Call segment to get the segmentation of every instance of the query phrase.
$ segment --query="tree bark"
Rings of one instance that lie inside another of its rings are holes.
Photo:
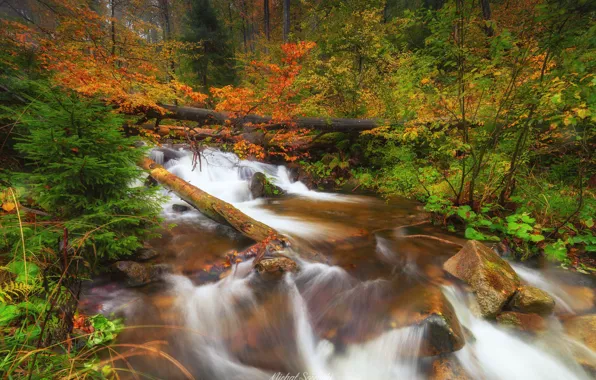
[[[489,0],[480,0],[480,4],[482,12],[483,18],[487,22],[491,20],[491,11],[490,4]],[[494,33],[494,31],[491,25],[487,23],[484,27],[485,32],[487,36],[491,37]]]
[[[271,130],[275,129],[288,128],[316,129],[331,132],[358,132],[376,128],[386,124],[383,120],[363,119],[316,118],[307,117],[281,122],[273,122],[272,117],[249,114],[243,117],[235,118],[231,118],[227,113],[206,109],[190,107],[182,107],[170,105],[159,105],[167,111],[165,115],[151,109],[147,114],[147,118],[171,119],[200,122],[203,125],[225,125],[229,120],[235,127],[248,127],[251,125],[264,125]]]
[[[262,223],[251,218],[230,204],[215,197],[194,186],[169,172],[162,166],[145,157],[139,166],[148,171],[151,177],[161,184],[175,193],[206,216],[218,222],[232,227],[244,235],[258,242],[266,242],[275,240],[285,242],[285,239],[270,227]]]
[[[267,41],[270,41],[270,21],[269,4],[269,0],[264,0],[264,26],[265,34]]]
[[[288,42],[290,30],[290,0],[283,0],[283,40],[284,42]]]

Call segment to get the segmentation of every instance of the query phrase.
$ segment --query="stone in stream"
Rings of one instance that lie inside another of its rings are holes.
[[[515,294],[509,306],[510,306],[512,310],[524,313],[534,313],[543,316],[550,315],[553,311],[555,307],[555,301],[548,293],[538,288],[531,286],[522,286]]]
[[[253,198],[268,197],[273,197],[283,195],[284,191],[270,182],[266,175],[260,172],[256,172],[252,177],[250,184],[250,191],[253,197]]]
[[[132,287],[145,285],[158,280],[165,274],[171,270],[170,266],[166,264],[154,264],[140,263],[132,261],[118,261],[112,266],[115,270],[125,276],[127,285]]]
[[[153,259],[159,255],[159,252],[154,249],[150,247],[144,247],[139,249],[138,249],[135,254],[135,260],[142,261],[147,261]]]
[[[284,257],[276,257],[274,258],[269,258],[261,260],[258,264],[255,265],[255,269],[260,276],[262,278],[266,280],[273,280],[281,278],[285,273],[290,272],[294,273],[298,270],[297,265],[294,261],[288,258]]]
[[[319,329],[319,334],[334,343],[339,350],[351,344],[363,344],[393,330],[408,327],[421,327],[424,332],[419,347],[413,347],[400,353],[405,356],[419,356],[424,357],[454,352],[462,348],[465,343],[464,333],[451,304],[445,297],[439,287],[433,286],[419,285],[404,291],[397,296],[390,296],[391,289],[364,287],[362,292],[355,293],[355,299],[344,299],[335,304],[331,305],[321,324],[324,330]]]
[[[438,287],[419,286],[406,292],[397,300],[396,307],[391,312],[388,322],[390,328],[397,328],[414,325],[424,327],[425,331],[418,356],[432,356],[457,351],[464,346],[465,340],[463,331],[452,306]]]
[[[566,333],[568,334],[582,343],[592,350],[596,352],[596,314],[591,314],[587,315],[577,316],[568,319],[563,323]]]
[[[183,204],[174,204],[173,203],[172,208],[173,211],[181,213],[186,212],[190,210],[190,206]]]
[[[532,313],[533,314],[526,314],[517,312],[507,311],[508,312],[503,312],[496,316],[496,320],[498,324],[505,327],[530,333],[538,333],[546,330],[547,326],[546,321],[540,315]]]
[[[444,263],[443,267],[447,272],[465,282],[472,288],[480,308],[480,312],[483,317],[494,318],[514,294],[520,285],[520,281],[517,275],[510,265],[493,251],[482,243],[473,240],[467,242],[459,252]]]
[[[569,302],[570,307],[577,313],[583,313],[594,309],[596,301],[596,295],[593,289],[586,286],[561,285],[562,290],[567,293],[570,297]]]
[[[458,359],[452,356],[439,356],[433,361],[429,376],[428,375],[429,380],[472,380],[472,378],[465,370],[461,364]]]

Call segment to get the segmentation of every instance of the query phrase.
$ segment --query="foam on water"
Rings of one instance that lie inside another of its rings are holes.
[[[191,152],[180,149],[176,152],[176,157],[165,162],[164,166],[167,170],[211,195],[232,204],[240,210],[254,219],[264,223],[283,233],[318,239],[334,234],[339,234],[332,227],[310,222],[302,221],[296,218],[280,216],[262,207],[264,203],[262,199],[252,199],[249,186],[253,174],[258,172],[266,174],[271,181],[288,193],[313,200],[343,202],[360,202],[359,198],[355,197],[309,190],[302,182],[292,181],[286,167],[239,159],[235,154],[211,149],[207,149],[202,152],[201,164],[194,165]],[[164,208],[164,214],[169,219],[175,219],[197,220],[206,227],[215,227],[213,223],[205,217],[200,217],[197,211],[178,213],[172,211],[172,205],[186,203],[173,193],[167,192],[170,198]],[[154,149],[151,153],[151,158],[158,163],[164,163],[164,153]]]

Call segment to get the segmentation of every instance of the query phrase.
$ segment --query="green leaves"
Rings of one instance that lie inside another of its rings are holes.
[[[104,316],[99,314],[89,318],[93,327],[93,331],[90,335],[87,342],[87,347],[93,347],[102,344],[106,343],[114,339],[118,333],[122,328],[122,322],[118,320],[111,321]]]
[[[554,261],[563,262],[567,261],[567,249],[565,243],[560,239],[555,242],[545,246],[544,251],[546,255],[550,260]]]

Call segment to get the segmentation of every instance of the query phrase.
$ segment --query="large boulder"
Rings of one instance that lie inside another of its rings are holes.
[[[253,176],[250,183],[250,191],[253,197],[253,198],[268,197],[273,197],[283,195],[284,191],[270,182],[266,175],[260,172],[256,172]]]
[[[538,333],[546,330],[547,326],[546,321],[539,314],[527,314],[509,311],[498,314],[496,318],[498,324],[504,327],[529,333]]]
[[[593,351],[596,351],[596,314],[585,315],[573,317],[565,321],[564,324],[565,331],[571,336],[584,344]]]
[[[512,310],[524,313],[534,313],[543,316],[550,315],[553,311],[555,307],[555,301],[548,293],[538,288],[531,286],[522,286],[516,293],[512,300],[510,305]]]
[[[480,242],[471,240],[467,242],[459,252],[444,263],[443,267],[447,272],[468,284],[472,289],[476,297],[480,310],[481,315],[488,318],[494,318],[514,294],[520,285],[520,281],[516,273],[506,261],[501,258],[492,250]]]

